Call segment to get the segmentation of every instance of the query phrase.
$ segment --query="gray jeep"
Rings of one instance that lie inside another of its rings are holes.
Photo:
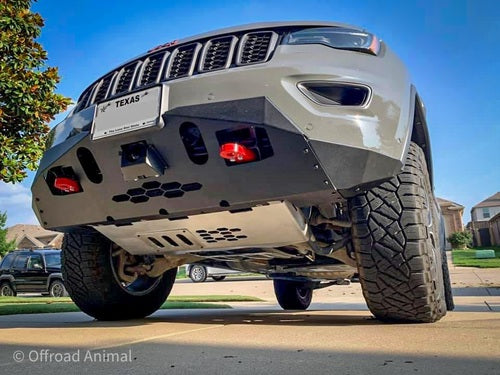
[[[48,146],[32,187],[34,211],[45,228],[66,232],[63,248],[63,275],[69,295],[84,312],[100,320],[141,318],[155,312],[168,297],[180,265],[191,263],[265,274],[273,279],[277,300],[284,309],[307,309],[314,289],[347,282],[357,272],[369,308],[377,318],[387,321],[435,322],[453,308],[445,251],[442,219],[433,192],[431,152],[424,107],[403,64],[382,40],[357,27],[328,22],[290,22],[255,24],[221,30],[175,41],[155,48],[104,75],[84,90],[71,114],[50,132]]]

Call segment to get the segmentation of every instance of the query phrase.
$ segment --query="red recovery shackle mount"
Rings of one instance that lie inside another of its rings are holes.
[[[79,182],[71,178],[65,177],[56,177],[54,181],[54,187],[58,189],[67,193],[75,193],[80,192],[80,187]]]
[[[237,143],[225,143],[220,148],[220,156],[225,159],[236,163],[240,163],[253,161],[257,159],[256,153],[252,150],[244,146]]]

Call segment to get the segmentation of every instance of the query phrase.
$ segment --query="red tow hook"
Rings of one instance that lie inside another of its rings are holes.
[[[67,193],[76,193],[81,191],[80,187],[79,182],[73,179],[66,177],[56,177],[54,181],[54,187],[58,189]]]
[[[225,159],[237,163],[241,163],[253,161],[257,159],[256,153],[252,150],[244,146],[237,143],[225,143],[220,148],[220,156]]]

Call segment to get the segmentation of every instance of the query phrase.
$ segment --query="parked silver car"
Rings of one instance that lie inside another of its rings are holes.
[[[197,283],[206,281],[207,278],[210,277],[215,281],[221,281],[225,279],[229,275],[241,274],[244,272],[222,268],[214,267],[207,266],[199,264],[188,264],[186,267],[186,273],[193,282]]]

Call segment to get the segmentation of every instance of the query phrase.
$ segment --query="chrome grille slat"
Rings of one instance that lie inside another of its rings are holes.
[[[77,102],[78,104],[76,110],[75,108],[75,112],[77,112],[82,109],[86,107],[88,103],[92,93],[94,87],[92,86],[91,86],[85,90],[80,97]]]
[[[245,34],[240,43],[237,64],[240,65],[247,65],[265,62],[269,57],[277,40],[277,34],[271,31],[259,31]]]
[[[232,58],[232,53],[237,40],[237,38],[233,36],[226,36],[224,37],[216,38],[208,41],[205,45],[203,51],[199,69],[200,72],[205,72],[227,68],[230,66]]]
[[[96,103],[102,101],[107,96],[108,90],[110,87],[111,82],[114,76],[114,74],[110,74],[102,79],[96,92],[93,102]]]
[[[139,84],[139,86],[147,85],[153,83],[157,82],[163,65],[164,60],[168,54],[168,52],[159,52],[161,53],[154,54],[148,57],[144,64]]]
[[[167,73],[167,79],[172,79],[179,78],[191,75],[193,73],[195,61],[197,56],[197,53],[201,46],[199,43],[195,43],[180,47],[179,47],[173,52]]]
[[[135,62],[128,65],[123,68],[118,75],[117,80],[114,91],[114,94],[124,93],[130,90],[131,85],[133,81],[134,74],[136,70],[138,64],[139,63]]]

